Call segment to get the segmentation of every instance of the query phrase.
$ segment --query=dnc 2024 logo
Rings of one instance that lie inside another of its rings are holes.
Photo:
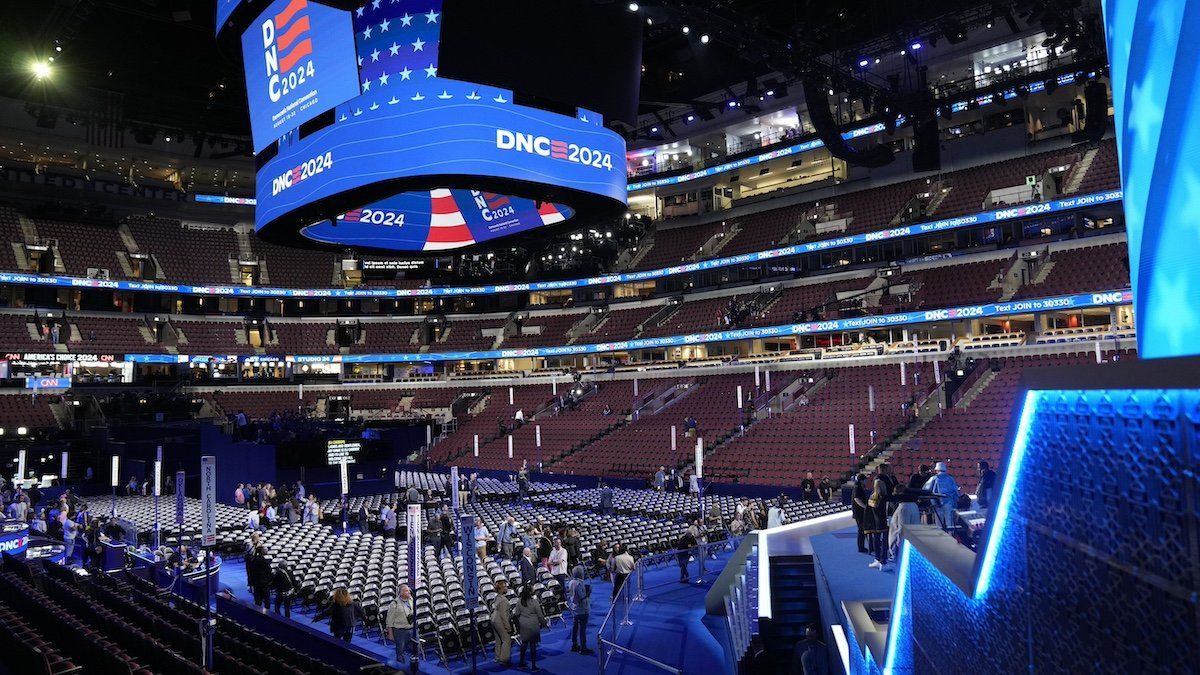
[[[281,13],[265,17],[261,25],[266,73],[268,78],[268,94],[272,102],[276,103],[315,75],[310,18],[307,13],[307,0],[292,0]]]

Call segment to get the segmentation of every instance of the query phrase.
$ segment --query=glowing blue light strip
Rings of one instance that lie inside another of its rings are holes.
[[[997,558],[1007,527],[1016,487],[1020,480],[1029,441],[1030,429],[1042,392],[1029,390],[1025,395],[1011,453],[1007,462],[1008,466],[989,528],[978,573],[971,596],[973,600],[981,600],[989,590]],[[895,671],[900,632],[912,622],[903,620],[910,569],[911,543],[905,539],[901,550],[896,591],[890,615],[883,675],[894,675]]]
[[[91,279],[62,276],[48,276],[26,273],[0,272],[0,283],[31,285],[174,293],[189,295],[300,299],[327,298],[391,299],[395,298],[498,294],[563,290],[601,285],[644,282],[677,275],[847,248],[853,246],[942,232],[996,222],[1006,222],[1019,218],[1045,215],[1079,208],[1121,202],[1123,194],[1120,189],[938,220],[756,252],[644,271],[612,274],[571,280],[463,287],[459,286],[410,289],[382,288],[340,289],[299,289],[221,285],[204,286],[138,281]]]
[[[897,650],[898,639],[901,623],[901,612],[907,592],[912,544],[904,539],[901,548],[895,599],[893,602],[889,620],[889,625],[883,671],[884,675],[893,675]]]
[[[1029,391],[1025,397],[1011,455],[1007,461],[1008,469],[1003,479],[1003,485],[992,520],[976,583],[974,597],[978,599],[983,597],[989,589],[996,559],[1003,538],[1007,528],[1007,522],[1012,505],[1013,493],[1019,481],[1028,444],[1030,428],[1041,392]]]

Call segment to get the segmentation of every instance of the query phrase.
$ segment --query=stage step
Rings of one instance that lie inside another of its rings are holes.
[[[803,639],[805,631],[809,624],[820,623],[820,615],[815,570],[812,556],[772,556],[770,564],[772,619],[759,625],[766,651],[766,661],[772,668],[772,672],[790,672],[792,650],[796,641]]]

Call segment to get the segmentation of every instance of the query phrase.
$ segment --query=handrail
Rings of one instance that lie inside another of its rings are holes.
[[[678,675],[682,675],[682,670],[658,661],[631,648],[616,644],[620,627],[634,624],[629,617],[629,611],[632,603],[645,601],[643,575],[646,567],[652,564],[661,564],[675,559],[682,554],[695,555],[700,567],[698,578],[704,574],[703,562],[706,557],[716,551],[732,548],[736,549],[743,537],[729,537],[720,541],[703,544],[687,549],[674,549],[666,552],[644,556],[637,561],[634,569],[626,579],[597,630],[596,639],[598,645],[597,656],[599,674],[604,675],[611,652],[606,653],[605,646],[612,650],[631,655],[659,668]],[[607,639],[604,635],[606,628],[612,634]],[[619,607],[622,613],[618,622],[616,615]]]

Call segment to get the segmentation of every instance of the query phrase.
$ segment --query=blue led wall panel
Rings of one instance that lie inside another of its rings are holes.
[[[1125,206],[1140,354],[1146,358],[1200,354],[1200,310],[1195,306],[1200,297],[1200,0],[1102,0],[1111,70],[1120,170],[1125,191]]]
[[[897,602],[884,673],[1194,672],[1200,657],[1200,605],[1200,563],[1194,551],[1200,536],[1200,483],[1200,389],[1096,389],[1084,391],[1033,391],[1027,395],[1003,483],[985,558],[973,596],[968,596],[907,542],[901,554]],[[1196,362],[1171,366],[1195,370]]]

